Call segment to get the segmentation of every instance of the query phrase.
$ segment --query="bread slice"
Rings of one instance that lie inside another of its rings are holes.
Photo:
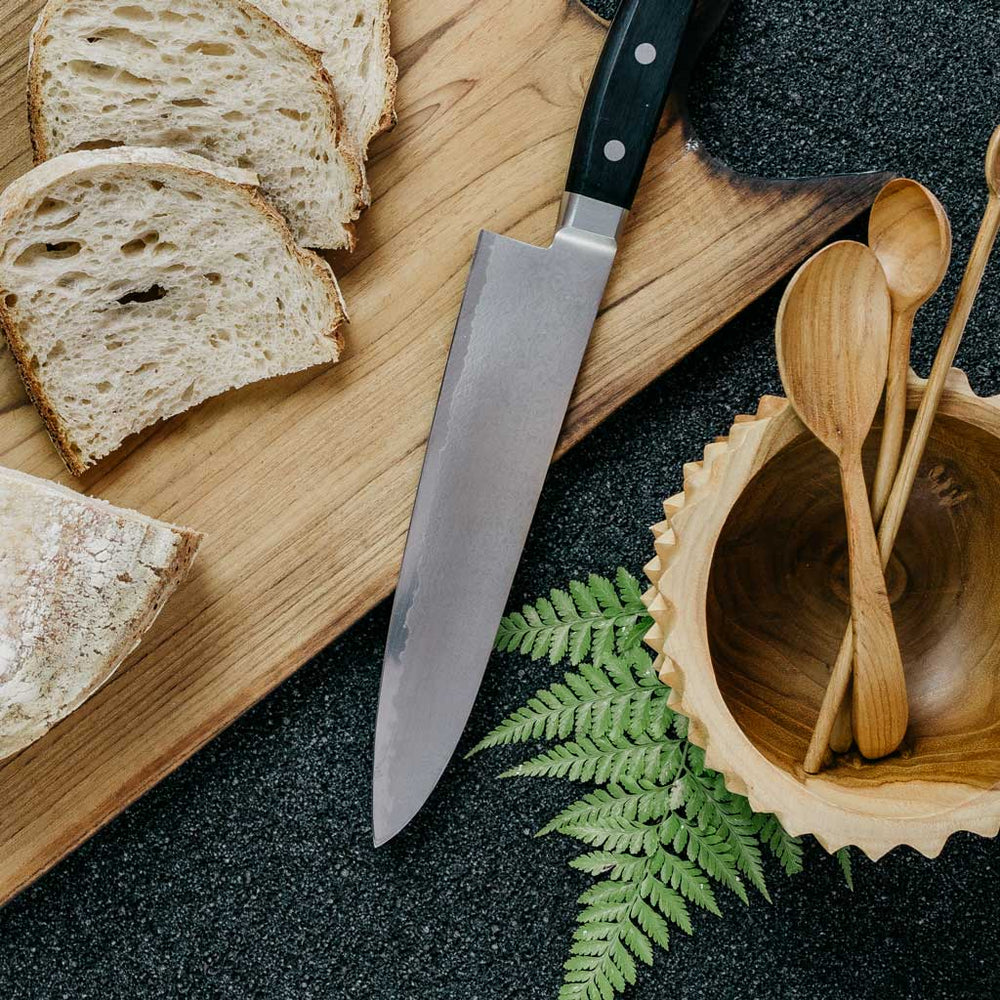
[[[36,162],[72,150],[120,145],[166,147],[199,154],[219,164],[256,170],[267,198],[284,214],[299,244],[327,248],[354,247],[353,223],[363,206],[363,174],[355,146],[344,129],[333,87],[317,52],[308,48],[250,2],[238,0],[49,0],[34,29],[29,70],[29,115]]]
[[[255,0],[257,6],[307,45],[321,52],[324,65],[332,80],[343,109],[346,125],[362,155],[366,155],[369,141],[395,123],[394,106],[398,68],[390,55],[389,0],[325,0],[321,3],[304,0]]]
[[[13,470],[0,468],[0,759],[9,756],[40,737],[106,682],[136,645],[187,572],[200,544],[200,534],[83,496],[63,487]]]
[[[31,170],[0,194],[0,322],[26,385],[69,469],[78,475],[134,432],[230,388],[338,359],[341,348],[339,328],[346,315],[330,266],[315,254],[298,248],[282,219],[261,195],[252,172],[214,166],[202,158],[169,150],[120,148],[65,154]]]

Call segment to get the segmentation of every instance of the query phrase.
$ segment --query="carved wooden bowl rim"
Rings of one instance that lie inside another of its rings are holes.
[[[823,773],[808,776],[800,767],[794,774],[768,759],[737,723],[717,683],[707,626],[707,590],[715,547],[736,503],[758,471],[789,445],[808,433],[784,398],[764,395],[755,414],[737,416],[729,435],[706,446],[703,460],[684,465],[684,491],[664,501],[665,520],[653,526],[656,556],[644,569],[652,585],[643,597],[655,622],[645,639],[658,655],[655,666],[662,681],[671,687],[670,705],[690,719],[690,739],[705,750],[706,765],[723,774],[728,788],[747,797],[755,811],[774,813],[791,835],[812,834],[829,852],[853,844],[875,860],[894,847],[907,844],[929,857],[937,856],[952,833],[964,830],[991,837],[1000,832],[1000,787],[976,787],[957,781],[899,780],[881,784],[849,786]],[[964,373],[954,368],[950,374],[939,412],[1000,438],[1000,397],[986,398],[975,396]],[[915,406],[926,383],[911,373],[910,404]]]

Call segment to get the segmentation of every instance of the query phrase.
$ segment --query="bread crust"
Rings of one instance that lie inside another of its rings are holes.
[[[0,195],[0,231],[8,218],[24,210],[32,197],[59,180],[111,170],[132,168],[153,173],[175,172],[197,178],[204,183],[237,189],[275,231],[291,255],[315,273],[325,287],[334,315],[333,326],[323,334],[333,341],[337,361],[345,347],[341,327],[348,319],[343,297],[329,264],[317,254],[298,246],[285,220],[263,195],[252,171],[221,167],[200,157],[171,150],[140,147],[116,147],[108,150],[92,150],[64,154],[47,161],[16,180]],[[80,477],[92,463],[83,462],[74,446],[70,430],[50,403],[31,363],[32,354],[22,335],[16,318],[6,301],[9,289],[0,288],[0,324],[28,394],[42,418],[50,438],[70,472]]]
[[[398,79],[398,66],[391,54],[390,29],[390,0],[381,0],[381,8],[382,12],[380,37],[381,53],[386,65],[386,77],[385,100],[380,118],[375,123],[368,138],[369,144],[375,137],[392,129],[397,121],[395,107]],[[367,157],[367,148],[364,153]]]
[[[59,721],[80,706],[111,678],[129,655],[137,646],[170,597],[188,574],[204,536],[195,530],[154,520],[124,508],[116,507],[106,502],[79,495],[62,486],[12,470],[0,470],[0,475],[36,483],[47,490],[65,494],[69,500],[85,505],[98,504],[111,515],[134,521],[138,519],[146,523],[147,531],[154,526],[172,532],[174,537],[169,561],[157,570],[158,583],[150,588],[143,603],[133,616],[109,653],[106,664],[50,724],[40,725],[29,731],[17,745],[11,746],[0,745],[0,759],[11,756],[41,737]]]
[[[366,206],[363,157],[348,136],[339,99],[332,81],[322,63],[322,53],[304,43],[249,0],[201,0],[219,7],[233,7],[277,33],[299,50],[311,64],[313,82],[328,111],[327,118],[332,146],[343,158],[353,179],[352,202],[349,216],[343,223],[346,241],[342,246],[324,248],[354,250],[356,246],[356,231],[354,223]],[[42,82],[41,47],[38,42],[49,27],[54,15],[64,8],[72,5],[76,0],[48,0],[35,23],[30,38],[27,89],[29,132],[34,161],[37,165],[53,157],[45,133],[45,114]],[[388,57],[388,0],[385,0],[383,43],[384,54]],[[394,119],[390,100],[389,105],[390,124]],[[393,100],[395,93],[395,74],[392,89]]]

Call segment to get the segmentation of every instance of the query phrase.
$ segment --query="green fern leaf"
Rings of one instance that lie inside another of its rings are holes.
[[[623,603],[627,606],[636,606],[643,607],[642,600],[642,589],[638,580],[623,567],[619,567],[616,574],[616,584]]]
[[[643,880],[640,891],[661,914],[679,927],[686,933],[690,935],[693,931],[687,907],[684,900],[680,894],[651,875]]]
[[[569,644],[568,652],[571,664],[575,666],[579,665],[587,655],[590,649],[592,628],[590,623],[585,621],[579,621],[570,627]]]
[[[844,876],[848,889],[853,891],[854,886],[853,881],[852,860],[849,847],[845,846],[836,852],[836,857]]]
[[[592,615],[596,616],[600,615],[600,608],[597,599],[585,585],[578,581],[571,581],[569,585],[570,591],[579,614],[583,616]]]
[[[664,850],[656,856],[660,863],[659,874],[672,888],[678,890],[686,899],[716,915],[721,917],[710,882],[702,869],[692,862]]]
[[[614,615],[625,611],[614,585],[609,579],[592,573],[588,579],[587,589],[604,613]]]
[[[634,900],[632,908],[632,915],[648,938],[665,950],[669,948],[669,928],[667,922],[662,915],[640,896]]]
[[[621,738],[617,739],[580,737],[578,741],[571,741],[552,747],[533,758],[502,773],[501,777],[551,777],[602,784],[638,781],[644,778],[651,781],[659,779],[672,768],[676,768],[679,754],[673,751],[680,745],[658,742],[646,736],[634,742]]]
[[[561,621],[566,622],[572,622],[578,620],[578,612],[571,596],[566,592],[558,589],[554,589],[549,592],[551,600]]]
[[[638,820],[640,824],[663,818],[669,807],[670,789],[659,787],[648,782],[640,782],[630,786],[610,785],[587,794],[562,811],[539,831],[538,836],[543,836],[556,831],[561,832],[568,826],[590,826],[597,827],[623,820]]]
[[[761,843],[765,844],[789,876],[801,872],[803,868],[801,838],[789,836],[773,814],[755,814],[756,831]]]
[[[607,875],[613,880],[637,881],[645,875],[650,861],[645,857],[606,851],[595,851],[580,856],[570,862],[570,867],[595,876]]]

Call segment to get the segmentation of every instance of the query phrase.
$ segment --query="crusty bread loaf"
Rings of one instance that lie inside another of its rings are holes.
[[[256,170],[267,198],[284,214],[300,245],[326,248],[353,247],[353,224],[363,204],[363,175],[356,147],[343,125],[334,90],[317,52],[307,47],[248,0],[49,0],[33,32],[29,76],[29,117],[37,162],[70,150],[118,145],[167,147],[198,154],[220,164]]]
[[[138,642],[189,569],[199,545],[201,535],[75,493],[63,487],[10,469],[0,469],[0,759],[16,752],[43,735],[108,680]]]
[[[26,385],[68,467],[77,474],[116,448],[128,435],[233,387],[338,359],[341,344],[339,328],[346,314],[330,267],[315,254],[298,248],[281,218],[260,194],[253,173],[215,166],[200,157],[157,149],[118,148],[66,154],[44,163],[12,183],[0,196],[0,321]]]
[[[343,109],[346,124],[359,150],[365,155],[371,138],[391,127],[394,122],[394,104],[398,68],[390,55],[389,16],[389,0],[325,0],[321,4],[308,0],[255,0],[258,6],[304,43],[322,53],[324,65],[332,80]]]

